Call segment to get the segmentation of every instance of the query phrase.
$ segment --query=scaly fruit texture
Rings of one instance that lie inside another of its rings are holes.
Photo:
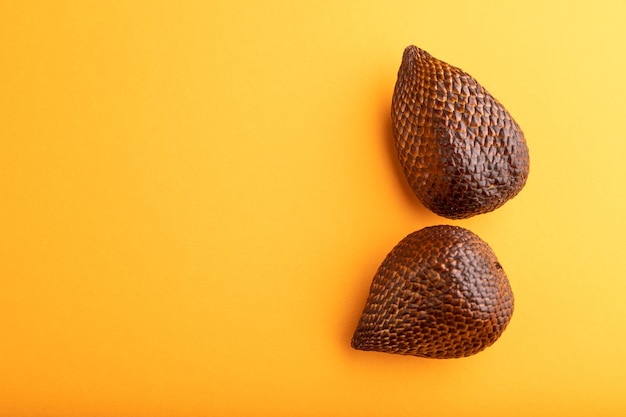
[[[394,247],[380,266],[373,280],[365,307],[352,340],[352,347],[359,350],[374,351],[441,359],[464,357],[478,353],[494,343],[506,328],[512,316],[514,305],[513,293],[506,275],[491,248],[475,234],[461,227],[443,225],[424,228],[407,236]]]
[[[518,194],[525,185],[529,170],[529,154],[524,134],[507,110],[471,76],[462,70],[435,58],[425,51],[415,46],[405,48],[392,100],[392,125],[398,157],[411,187],[418,198],[428,209],[441,216],[452,219],[461,219],[493,211]]]

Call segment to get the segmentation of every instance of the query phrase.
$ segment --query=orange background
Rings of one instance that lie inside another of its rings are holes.
[[[624,98],[626,94],[626,5],[620,1],[400,1],[396,2],[346,1],[2,1],[0,8],[0,416],[606,416],[626,416],[626,262]],[[525,190],[499,210],[463,221],[449,221],[424,210],[406,186],[392,149],[389,116],[391,96],[403,48],[412,43],[473,75],[506,106],[525,131],[531,154],[531,173]],[[447,223],[470,228],[493,247],[509,277],[517,300],[513,320],[497,344],[471,358],[439,361],[351,350],[349,343],[377,266],[403,236],[425,226]]]

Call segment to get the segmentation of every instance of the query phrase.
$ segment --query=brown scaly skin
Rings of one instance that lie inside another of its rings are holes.
[[[365,308],[352,339],[352,347],[360,350],[375,351],[441,359],[463,357],[476,354],[494,343],[500,336],[510,321],[513,312],[514,300],[508,279],[491,248],[475,234],[461,227],[443,225],[424,228],[407,236],[395,246],[380,266],[373,280]]]
[[[505,108],[494,98],[471,76],[460,69],[439,60],[415,46],[410,46],[405,49],[392,100],[392,124],[398,156],[409,184],[420,201],[429,209],[438,215],[452,219],[461,219],[495,210],[517,194],[525,185],[529,170],[529,155],[523,132]]]

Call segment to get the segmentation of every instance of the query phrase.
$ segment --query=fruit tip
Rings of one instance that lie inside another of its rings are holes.
[[[431,57],[429,53],[414,45],[408,45],[403,52],[402,65],[411,69],[417,61],[427,59]]]

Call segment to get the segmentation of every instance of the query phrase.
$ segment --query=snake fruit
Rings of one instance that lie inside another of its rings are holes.
[[[373,279],[365,307],[351,342],[353,348],[368,351],[375,351],[439,359],[464,357],[478,353],[494,343],[506,328],[512,316],[514,305],[514,297],[506,275],[490,246],[472,232],[460,227],[443,225],[429,227],[411,233],[395,246],[382,263]]]
[[[519,193],[526,183],[529,170],[529,155],[526,141],[522,130],[502,104],[471,76],[462,70],[435,58],[425,51],[415,46],[405,48],[392,99],[392,126],[397,153],[405,175],[413,191],[424,206],[440,216],[452,219],[461,219],[495,210]]]

